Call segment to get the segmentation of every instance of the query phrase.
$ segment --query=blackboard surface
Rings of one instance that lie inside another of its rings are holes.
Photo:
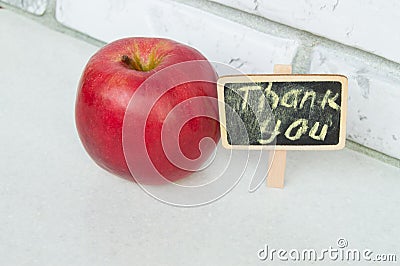
[[[220,78],[218,82],[218,90],[220,103],[220,110],[222,141],[223,145],[228,148],[249,148],[256,149],[273,148],[282,150],[327,149],[339,149],[344,146],[345,136],[345,118],[347,102],[347,78],[339,75],[258,75],[254,76],[228,76]]]

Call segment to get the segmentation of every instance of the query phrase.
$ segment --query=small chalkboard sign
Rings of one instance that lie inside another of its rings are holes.
[[[345,133],[348,87],[347,77],[340,75],[291,75],[282,74],[278,75],[259,75],[227,76],[221,77],[218,81],[218,96],[220,104],[219,108],[220,114],[222,143],[225,148],[236,149],[265,149],[288,150],[333,150],[343,148],[345,143]]]

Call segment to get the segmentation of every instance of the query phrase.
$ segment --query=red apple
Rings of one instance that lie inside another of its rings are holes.
[[[128,179],[132,178],[124,153],[122,139],[123,123],[127,108],[132,96],[144,82],[154,75],[163,71],[162,79],[157,79],[151,83],[154,88],[165,85],[165,76],[172,81],[186,76],[193,81],[175,86],[167,91],[152,107],[144,125],[138,123],[137,130],[145,128],[145,143],[147,150],[147,154],[139,151],[133,157],[138,160],[149,157],[156,170],[164,177],[169,180],[176,180],[186,176],[192,172],[177,166],[167,158],[161,138],[161,131],[168,113],[177,105],[192,98],[204,96],[204,100],[194,101],[193,105],[185,107],[188,112],[196,112],[206,110],[217,116],[218,112],[216,101],[210,101],[208,97],[217,98],[216,85],[217,76],[215,71],[200,52],[186,45],[171,40],[158,38],[126,38],[108,44],[91,57],[85,68],[79,84],[76,102],[75,116],[77,129],[84,147],[93,160],[100,166],[114,174]],[[216,144],[219,139],[219,122],[209,117],[199,116],[190,120],[178,131],[179,143],[178,147],[185,156],[190,159],[195,159],[200,156],[199,141],[206,137],[211,138]],[[194,62],[195,66],[198,59],[203,61],[196,70],[170,67],[183,62]],[[213,151],[214,146],[207,146],[202,152],[202,158],[208,158]],[[169,132],[166,139],[173,141],[177,132]],[[130,119],[134,120],[144,114],[136,113]],[[206,159],[196,162],[199,167]],[[174,119],[170,119],[168,123],[174,123]],[[140,180],[146,180],[146,176],[142,176]],[[176,117],[176,122],[181,118]],[[204,77],[210,82],[204,81]]]

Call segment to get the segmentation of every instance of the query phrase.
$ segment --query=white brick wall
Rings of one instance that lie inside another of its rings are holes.
[[[3,2],[7,3],[20,8],[24,10],[37,15],[41,15],[45,12],[48,2],[47,0],[3,0]]]
[[[230,64],[245,73],[260,73],[271,72],[275,63],[290,64],[297,50],[297,40],[289,40],[267,35],[242,25],[206,12],[180,3],[166,0],[140,1],[141,2],[106,0],[58,0],[56,17],[63,24],[94,37],[107,42],[126,36],[154,36],[170,38],[190,45],[201,51],[209,60]],[[90,19],[87,18],[87,13],[91,14]]]
[[[397,31],[397,27],[400,23],[400,1],[396,0],[369,0],[367,1],[359,0],[270,0],[266,1],[260,0],[212,0],[212,1],[243,10],[293,27],[311,32],[348,45],[354,46],[387,58],[400,63],[400,49],[397,48],[400,41],[400,35]]]
[[[367,65],[366,63],[353,57],[331,50],[321,47],[317,47],[312,56],[311,73],[344,73],[349,79],[349,97],[347,117],[347,134],[348,138],[369,147],[395,157],[400,158],[400,114],[399,110],[400,90],[399,88],[400,80],[390,76],[385,73]]]
[[[197,8],[175,0],[130,1],[120,0],[0,0],[37,14],[43,14],[48,4],[56,1],[55,20],[64,26],[106,42],[129,36],[163,37],[173,39],[190,45],[201,51],[209,60],[229,64],[245,73],[271,73],[274,64],[294,64],[294,69],[300,69],[306,73],[335,73],[348,75],[349,81],[348,138],[368,147],[400,159],[400,114],[397,102],[400,102],[400,48],[400,34],[395,30],[400,21],[400,1],[394,0],[379,1],[375,0],[314,0],[206,0],[189,3],[204,7]],[[331,39],[334,42],[308,34],[302,30]],[[270,21],[260,20],[256,16],[265,17]],[[283,27],[276,21],[294,28]],[[257,15],[249,17],[248,12]],[[379,68],[383,63],[385,71]],[[352,47],[361,48],[363,52]]]

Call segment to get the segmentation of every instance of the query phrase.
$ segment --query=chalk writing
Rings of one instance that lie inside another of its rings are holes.
[[[335,81],[291,81],[289,82],[267,82],[245,83],[225,83],[224,88],[224,101],[239,115],[246,127],[249,145],[268,145],[276,142],[277,145],[336,145],[339,141],[342,92],[342,83]],[[232,145],[246,145],[246,143],[231,143],[230,135],[235,134],[235,127],[238,123],[231,119],[232,116],[226,113],[226,125],[228,136],[228,142]],[[243,138],[235,138],[240,142]]]

